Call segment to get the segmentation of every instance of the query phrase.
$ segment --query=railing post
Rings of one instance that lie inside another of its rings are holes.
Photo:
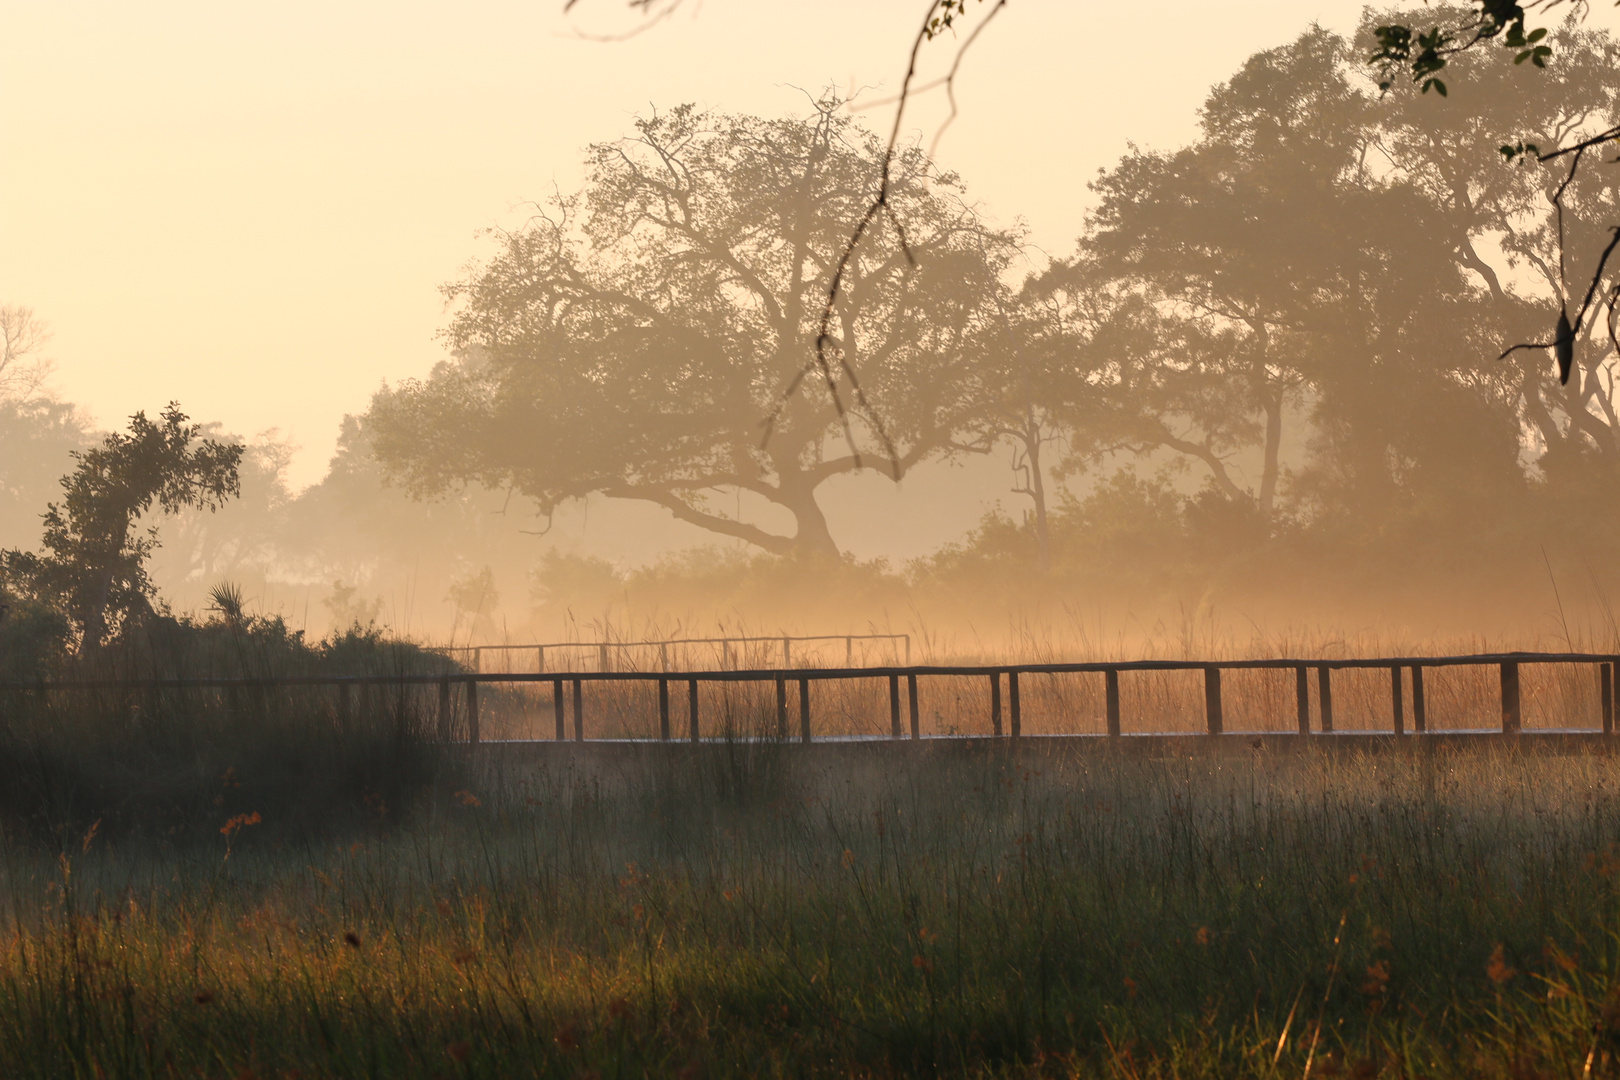
[[[346,726],[352,721],[352,682],[344,681],[339,684],[338,719],[340,726]]]
[[[798,679],[799,701],[800,741],[806,744],[811,743],[810,698],[810,680],[806,678]]]
[[[475,746],[480,742],[480,725],[477,680],[470,678],[466,680],[466,691],[469,743]]]
[[[899,685],[899,676],[891,674],[888,678],[889,683],[891,722],[891,738],[898,739],[902,737]]]
[[[1318,692],[1320,719],[1320,731],[1325,734],[1332,734],[1334,727],[1332,692],[1331,669],[1326,663],[1318,668]]]
[[[1613,733],[1614,721],[1614,666],[1612,662],[1600,662],[1600,722],[1603,733],[1608,736]]]
[[[920,721],[917,679],[916,674],[907,674],[908,688],[910,729],[910,737],[914,740],[920,739]]]
[[[846,668],[853,667],[853,636],[846,636]]]
[[[1411,666],[1412,688],[1413,726],[1414,733],[1421,734],[1426,733],[1426,701],[1424,687],[1424,668],[1420,665],[1415,664]]]
[[[1002,734],[1001,676],[999,672],[995,672],[990,675],[991,719],[993,735],[999,738]]]
[[[1507,661],[1500,664],[1500,674],[1502,709],[1502,729],[1504,734],[1517,734],[1521,729],[1522,722],[1519,675],[1519,666],[1517,662]]]
[[[564,679],[558,678],[553,680],[553,704],[555,727],[555,740],[560,742],[566,740],[566,726],[565,717],[566,711],[564,687]]]
[[[572,682],[573,710],[574,742],[584,742],[583,707],[582,680],[576,677]]]
[[[905,644],[905,662],[908,667],[911,663],[911,639],[909,633],[903,635]]]
[[[482,664],[481,660],[483,651],[482,647],[475,647],[473,651],[474,657],[474,673],[482,673]]]
[[[451,737],[451,726],[452,710],[451,687],[449,677],[440,677],[438,691],[438,716],[437,721],[438,737],[441,742],[448,743]]]
[[[546,669],[545,666],[545,646],[540,644],[537,648],[537,673],[544,673]]]
[[[1021,737],[1021,706],[1019,682],[1019,673],[1015,670],[1009,670],[1008,675],[1008,685],[1010,736],[1015,739]]]
[[[782,740],[787,738],[787,699],[785,678],[779,674],[775,679],[777,714],[777,737]]]
[[[1113,667],[1105,670],[1105,693],[1106,727],[1107,734],[1112,737],[1121,736],[1120,701],[1119,671]]]
[[[1296,696],[1297,730],[1300,735],[1306,736],[1310,735],[1310,716],[1308,668],[1304,665],[1296,667]]]
[[[689,737],[691,742],[698,743],[700,738],[699,715],[699,689],[698,680],[692,678],[688,681],[689,697]]]
[[[1209,664],[1204,671],[1206,720],[1208,735],[1220,735],[1223,730],[1223,719],[1220,668]]]
[[[1393,731],[1397,736],[1404,735],[1405,729],[1403,690],[1402,665],[1396,664],[1391,666]]]
[[[599,670],[604,673],[611,670],[611,664],[608,644],[605,642],[599,644]]]
[[[660,721],[659,737],[661,741],[670,741],[670,716],[669,687],[667,678],[658,678],[658,686]]]
[[[669,669],[668,658],[667,643],[660,643],[659,647],[660,651],[660,670],[667,672]]]
[[[782,665],[784,669],[791,667],[791,639],[785,635],[782,639]]]

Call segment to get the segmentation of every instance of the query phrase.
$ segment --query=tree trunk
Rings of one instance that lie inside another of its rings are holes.
[[[785,484],[776,501],[794,515],[797,527],[790,550],[793,555],[800,558],[839,559],[842,554],[831,534],[825,515],[815,497],[814,489],[807,486],[790,486]]]

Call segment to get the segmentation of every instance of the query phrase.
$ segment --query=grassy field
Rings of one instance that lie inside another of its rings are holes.
[[[900,746],[841,751],[740,743],[619,758],[559,755],[535,761],[449,752],[408,759],[410,783],[328,800],[325,819],[255,774],[256,753],[220,770],[221,756],[196,767],[217,790],[163,830],[133,812],[102,823],[8,823],[0,895],[9,931],[0,952],[0,1075],[81,1077],[704,1076],[1612,1076],[1620,1067],[1619,796],[1613,758],[1502,753],[1304,754],[1168,757]]]

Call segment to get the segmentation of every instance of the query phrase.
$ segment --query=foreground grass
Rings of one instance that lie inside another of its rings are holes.
[[[626,1076],[635,1075],[1564,1076],[1613,1075],[1620,1043],[1616,879],[1620,800],[1610,758],[1486,754],[1145,760],[894,748],[833,758],[766,745],[603,765],[559,758],[549,767],[486,764],[455,790],[428,788],[407,816],[377,801],[369,823],[341,837],[232,814],[209,842],[81,835],[59,852],[13,837],[0,866],[7,939],[0,947],[0,1076]]]

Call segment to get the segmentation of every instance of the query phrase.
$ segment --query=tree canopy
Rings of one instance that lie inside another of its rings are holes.
[[[135,531],[142,515],[155,507],[169,514],[191,505],[213,510],[240,491],[237,469],[244,448],[199,438],[202,431],[172,402],[155,423],[140,411],[131,418],[128,433],[111,432],[99,446],[72,454],[79,465],[62,479],[63,501],[50,504],[44,516],[43,553],[13,550],[0,553],[0,569],[7,583],[58,604],[73,622],[83,649],[94,649],[127,618],[148,610],[153,592],[145,562],[158,543],[155,526],[142,534]]]
[[[800,117],[770,120],[680,107],[639,119],[631,137],[590,147],[585,189],[553,199],[523,228],[496,236],[498,252],[446,293],[457,306],[446,335],[456,360],[375,396],[367,421],[380,462],[415,493],[433,494],[470,479],[530,496],[545,514],[564,501],[597,494],[653,502],[688,522],[773,552],[837,554],[815,491],[830,478],[879,465],[898,472],[921,461],[982,448],[981,333],[995,318],[1000,277],[1017,250],[1018,235],[986,222],[955,175],[937,169],[920,149],[907,148],[891,163],[891,219],[881,224],[848,265],[835,309],[833,345],[846,370],[859,372],[862,395],[840,414],[818,395],[782,395],[813,366],[822,306],[841,253],[886,158],[883,142],[851,121],[831,95]]]

